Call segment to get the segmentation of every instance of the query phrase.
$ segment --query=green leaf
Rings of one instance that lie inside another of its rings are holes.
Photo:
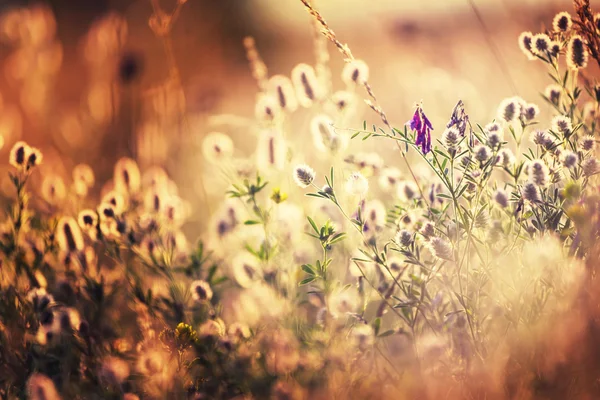
[[[248,220],[244,222],[244,225],[255,225],[260,224],[260,221],[252,220]]]
[[[391,329],[384,332],[377,336],[380,338],[381,338],[393,335],[395,332],[395,330],[391,330]]]
[[[308,216],[307,217],[307,218],[310,224],[316,233],[319,234],[319,230],[316,224],[312,218]]]
[[[316,272],[313,270],[311,265],[307,264],[303,264],[301,267],[303,271],[310,275],[316,276]]]
[[[376,336],[378,335],[381,325],[381,318],[377,317],[372,323],[372,326]]]
[[[310,277],[303,280],[299,283],[299,286],[302,286],[310,283],[317,279],[315,278],[317,277],[312,276],[314,277]]]

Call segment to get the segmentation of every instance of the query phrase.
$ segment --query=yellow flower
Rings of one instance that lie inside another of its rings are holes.
[[[279,204],[285,201],[288,197],[289,196],[285,193],[281,192],[281,188],[274,188],[270,197],[272,201],[273,201],[277,204]]]

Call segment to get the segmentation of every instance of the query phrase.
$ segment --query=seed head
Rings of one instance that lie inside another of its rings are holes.
[[[498,123],[497,122],[493,122],[488,124],[484,127],[484,131],[488,134],[493,133],[498,133],[502,134],[503,130],[502,126]]]
[[[427,220],[422,227],[419,232],[425,239],[430,239],[430,238],[435,236],[435,225],[428,221]]]
[[[594,149],[595,147],[596,142],[594,136],[588,135],[587,135],[582,138],[580,143],[582,150],[586,151],[590,151]]]
[[[453,149],[457,146],[461,139],[459,130],[451,126],[451,128],[448,128],[443,132],[442,137],[442,143],[449,149]]]
[[[553,20],[552,26],[555,32],[565,32],[571,29],[572,25],[572,20],[571,15],[567,12],[561,12],[556,14]]]
[[[503,149],[498,153],[499,161],[503,167],[509,167],[514,164],[515,160],[515,156],[514,155],[510,149]]]
[[[280,109],[289,112],[295,112],[298,106],[298,102],[293,85],[290,79],[283,75],[276,75],[270,78],[268,86],[270,95],[276,99]]]
[[[584,40],[578,35],[574,35],[569,42],[567,48],[567,52],[566,56],[567,60],[567,64],[571,69],[575,70],[583,68],[587,66],[589,55]]]
[[[531,51],[535,54],[539,56],[545,56],[550,50],[551,41],[547,34],[540,33],[533,36],[532,39]]]
[[[532,132],[530,138],[531,142],[532,142],[536,145],[540,146],[545,147],[549,144],[547,143],[552,141],[552,140],[548,134],[544,131],[540,130],[535,130],[537,131]]]
[[[275,120],[279,115],[281,110],[277,98],[271,95],[262,93],[263,94],[259,94],[255,107],[255,115],[258,121],[269,122]]]
[[[305,164],[301,164],[296,166],[294,170],[294,175],[293,177],[297,185],[302,188],[305,188],[312,184],[315,178],[315,172],[312,168]]]
[[[562,165],[566,168],[572,168],[576,166],[578,162],[578,158],[577,154],[569,150],[566,150],[561,153],[561,159]]]
[[[71,217],[62,217],[57,224],[56,233],[56,237],[59,247],[66,252],[74,252],[83,250],[84,242],[80,229],[76,221]]]
[[[136,162],[132,158],[123,157],[115,164],[114,173],[114,178],[115,190],[124,193],[131,194],[136,193],[139,191],[141,184],[141,177],[139,168]]]
[[[497,189],[494,193],[493,197],[495,202],[501,207],[505,209],[508,205],[508,195],[505,191],[501,189]]]
[[[486,162],[491,156],[492,152],[490,148],[484,145],[479,145],[475,148],[474,152],[474,156],[476,160],[482,163]]]
[[[528,163],[527,171],[530,181],[534,183],[538,186],[542,187],[546,186],[549,182],[548,183],[549,177],[549,170],[547,166],[544,161],[538,159],[532,161]]]
[[[522,52],[526,55],[529,60],[536,60],[537,58],[532,50],[533,38],[533,34],[530,32],[522,32],[518,39],[519,46]]]
[[[190,290],[191,290],[192,296],[197,302],[210,301],[212,298],[213,294],[212,290],[210,286],[206,281],[201,280],[197,280],[192,282]]]
[[[46,201],[51,205],[57,205],[62,202],[65,198],[66,194],[66,190],[65,185],[63,180],[60,176],[56,175],[50,175],[45,177],[42,183],[41,190],[42,197]]]
[[[96,229],[98,222],[98,217],[97,213],[93,210],[89,209],[85,209],[80,212],[78,216],[78,223],[81,229],[85,230]]]
[[[359,85],[363,84],[367,82],[369,77],[369,69],[367,64],[363,60],[355,59],[350,62],[345,64],[342,73],[342,80],[347,86],[351,87],[357,84]]]
[[[349,177],[346,182],[346,191],[351,195],[356,195],[362,198],[366,195],[369,187],[368,180],[359,172],[353,172]]]
[[[407,201],[411,201],[419,196],[419,189],[414,182],[410,181],[403,181],[398,187],[398,195]]]
[[[407,247],[411,245],[413,241],[413,234],[409,231],[404,229],[397,231],[396,238],[396,242],[400,244],[402,246]]]
[[[535,183],[531,182],[527,182],[523,185],[522,190],[522,195],[523,199],[533,203],[539,202],[541,200],[541,196],[540,191],[538,187]]]
[[[498,110],[498,114],[499,118],[509,123],[516,122],[521,113],[521,106],[518,98],[512,97],[514,98],[508,98],[503,100],[500,105]]]
[[[443,239],[439,237],[433,237],[428,243],[433,254],[437,257],[446,260],[453,261],[453,255],[452,246],[448,242]]]
[[[487,145],[492,149],[497,149],[501,144],[503,140],[503,135],[501,131],[498,131],[494,132],[488,133],[487,138]]]
[[[572,126],[570,118],[566,116],[558,115],[552,119],[552,123],[551,125],[554,132],[563,134],[565,136],[569,136],[572,130]]]
[[[313,67],[307,64],[298,64],[292,71],[291,78],[295,88],[298,101],[301,106],[307,108],[311,107],[314,101],[321,97],[321,89]]]
[[[539,114],[540,111],[538,106],[536,104],[532,103],[528,103],[522,107],[521,113],[523,118],[527,121],[531,121],[535,119]]]
[[[219,132],[212,132],[207,134],[202,143],[202,153],[207,161],[212,164],[218,164],[231,158],[234,151],[234,147],[232,139],[228,136]]]
[[[585,176],[590,177],[600,172],[600,165],[599,161],[595,158],[589,158],[585,160],[581,163],[581,165],[582,169]]]
[[[545,96],[552,104],[557,105],[559,104],[561,96],[562,88],[556,84],[552,84],[552,85],[547,86],[545,90]]]
[[[27,167],[27,160],[31,151],[30,147],[24,141],[19,141],[13,145],[12,149],[11,149],[9,158],[10,164],[17,168],[24,169]]]

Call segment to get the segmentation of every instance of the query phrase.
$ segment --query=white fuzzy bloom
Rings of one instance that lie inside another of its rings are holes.
[[[419,189],[415,183],[411,181],[403,181],[398,187],[398,196],[403,199],[407,201],[411,201],[419,196]]]
[[[540,191],[538,187],[535,183],[531,182],[528,182],[523,185],[521,193],[524,200],[526,200],[532,202],[538,202],[541,200],[541,196]]]
[[[505,208],[509,205],[508,199],[508,195],[505,191],[501,189],[497,189],[494,193],[493,196],[494,200],[500,207]]]
[[[402,229],[397,232],[395,240],[399,244],[406,247],[411,245],[413,241],[413,234],[409,231],[405,229]]]
[[[558,12],[553,19],[552,27],[554,31],[559,32],[565,32],[569,30],[572,26],[572,20],[571,15],[567,12]]]
[[[369,68],[367,64],[361,60],[355,59],[350,62],[345,64],[342,73],[342,79],[344,83],[348,86],[352,86],[358,84],[363,84],[367,82],[369,78]]]
[[[309,166],[305,164],[300,164],[302,165],[297,165],[294,169],[294,174],[293,176],[294,180],[299,187],[304,188],[308,187],[314,180],[316,175],[314,170]]]
[[[514,155],[510,149],[502,149],[499,153],[498,155],[499,161],[504,167],[509,167],[514,164],[515,160],[515,156]]]
[[[346,182],[346,191],[351,195],[356,195],[362,198],[365,196],[368,190],[369,186],[368,180],[359,172],[353,172],[349,177]]]
[[[564,135],[569,134],[572,130],[572,126],[570,118],[565,116],[560,115],[556,115],[552,120],[552,130],[557,133],[561,133]]]
[[[549,175],[549,170],[546,164],[543,160],[533,160],[528,163],[527,169],[527,173],[530,181],[541,187],[546,186],[549,182],[548,183]]]
[[[232,157],[234,149],[233,142],[230,137],[222,133],[216,132],[212,132],[207,134],[202,143],[202,154],[207,161],[212,164],[217,164]]]
[[[210,286],[206,281],[201,280],[193,281],[190,287],[190,290],[195,301],[201,302],[204,301],[211,301],[213,294],[212,290]]]
[[[439,237],[432,237],[428,243],[431,250],[434,255],[439,258],[450,261],[453,260],[453,252],[451,244]]]
[[[591,158],[584,160],[581,164],[581,166],[583,170],[585,176],[589,177],[599,173],[600,171],[600,164],[596,158]]]
[[[457,146],[461,139],[460,133],[458,129],[451,127],[453,128],[448,128],[443,132],[442,137],[442,143],[448,148],[454,148]]]
[[[536,104],[532,103],[528,103],[522,106],[521,114],[526,121],[531,121],[535,119],[539,114],[540,112],[539,108]]]
[[[270,78],[268,84],[268,88],[270,95],[276,99],[280,109],[291,112],[294,112],[298,107],[298,102],[293,85],[290,79],[283,75],[275,75]]]
[[[589,151],[594,150],[596,142],[594,136],[589,135],[585,135],[581,140],[580,143],[581,148],[585,151]]]
[[[305,64],[299,64],[292,70],[291,77],[295,88],[298,101],[301,106],[307,108],[312,106],[313,102],[321,97],[321,90],[319,82],[316,76],[314,68],[312,66]]]
[[[570,150],[566,150],[561,153],[561,159],[562,165],[566,168],[572,168],[576,166],[578,162],[578,155]]]
[[[336,133],[333,128],[333,122],[327,115],[316,115],[311,122],[311,133],[313,140],[313,142],[317,150],[324,152],[329,151],[334,152],[343,151],[347,145],[347,141],[345,137]]]
[[[257,99],[255,107],[255,115],[257,120],[267,122],[272,121],[279,117],[281,110],[280,106],[277,99],[273,96],[268,94],[260,94]]]
[[[398,168],[393,167],[389,167],[383,169],[380,174],[378,180],[381,190],[387,193],[392,192],[390,191],[395,190],[397,185],[400,181],[402,173]]]
[[[498,111],[498,117],[508,123],[516,122],[520,116],[521,112],[520,98],[512,97],[503,100],[500,104]]]
[[[492,152],[490,148],[484,145],[479,145],[475,148],[474,152],[474,156],[477,161],[482,162],[482,163],[488,161],[491,156]]]

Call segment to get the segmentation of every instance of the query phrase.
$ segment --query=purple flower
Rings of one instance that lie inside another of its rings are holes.
[[[423,154],[426,154],[431,151],[431,131],[433,128],[430,122],[424,113],[422,109],[421,105],[417,105],[417,107],[412,119],[407,123],[413,131],[416,131],[417,135],[415,142],[416,145],[421,147]]]

